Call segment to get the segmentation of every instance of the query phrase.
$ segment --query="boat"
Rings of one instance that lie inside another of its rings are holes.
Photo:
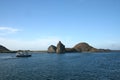
[[[31,57],[31,54],[28,53],[28,51],[21,51],[16,53],[16,57]]]

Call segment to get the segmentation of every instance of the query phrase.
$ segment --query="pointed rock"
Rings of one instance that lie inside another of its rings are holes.
[[[60,40],[59,43],[57,45],[56,53],[65,53],[65,45],[62,44]]]

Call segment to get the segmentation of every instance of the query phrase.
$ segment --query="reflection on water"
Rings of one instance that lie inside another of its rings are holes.
[[[18,57],[10,56],[2,56],[4,57],[0,57],[0,59],[14,59]]]
[[[120,79],[120,53],[116,52],[111,52],[113,53],[79,53],[61,54],[49,54],[45,53],[41,54],[32,54],[32,57],[24,58],[19,58],[15,57],[15,54],[0,54],[0,80],[116,80]]]
[[[0,54],[0,59],[15,59],[16,58],[15,55],[11,54],[13,55],[9,55],[5,53],[4,54]]]

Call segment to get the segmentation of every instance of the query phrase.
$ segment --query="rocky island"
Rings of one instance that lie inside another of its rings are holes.
[[[0,46],[0,53],[9,52],[10,50],[5,47],[1,45]]]
[[[16,53],[18,51],[14,51],[10,50],[2,45],[0,45],[0,53]]]
[[[51,45],[48,47],[48,51],[46,52],[51,53],[60,53],[73,52],[106,52],[111,50],[108,49],[98,49],[91,46],[87,43],[84,42],[76,44],[73,48],[65,48],[65,46],[60,40],[57,45],[57,47],[53,45]]]

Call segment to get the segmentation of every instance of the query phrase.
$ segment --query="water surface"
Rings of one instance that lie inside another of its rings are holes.
[[[111,52],[107,53],[80,53],[54,54],[43,53],[43,54],[40,53],[32,54],[32,57],[24,58],[19,58],[15,57],[15,54],[7,54],[9,53],[0,54],[0,80],[119,80],[120,78],[120,53],[118,52]]]

